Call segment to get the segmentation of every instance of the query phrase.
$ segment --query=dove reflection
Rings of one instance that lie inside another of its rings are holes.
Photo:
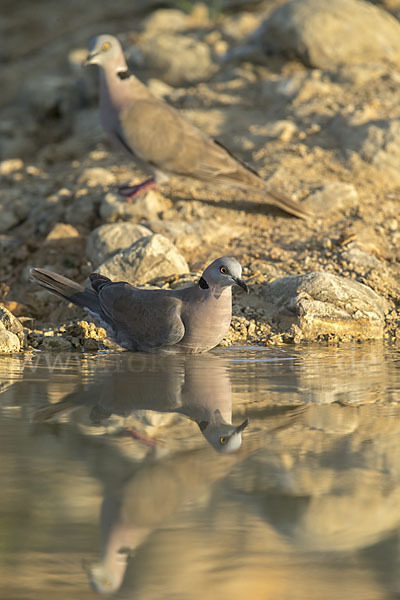
[[[106,491],[101,510],[100,525],[102,535],[100,560],[96,563],[86,567],[90,582],[94,590],[100,593],[111,593],[117,591],[122,584],[130,555],[145,542],[152,532],[164,526],[174,516],[189,505],[205,502],[211,494],[215,482],[227,475],[239,459],[237,454],[217,456],[208,446],[200,449],[184,451],[154,461],[150,460],[142,463],[128,478],[124,478],[119,485],[115,485]]]
[[[58,403],[41,409],[36,412],[35,421],[46,421],[66,412],[85,406],[90,408],[90,419],[93,424],[101,424],[114,414],[125,417],[125,424],[137,418],[137,411],[147,410],[162,413],[175,413],[180,414],[197,423],[201,432],[210,445],[220,452],[229,453],[239,449],[242,442],[242,433],[248,423],[247,418],[239,425],[232,425],[232,392],[228,362],[225,358],[214,355],[142,357],[141,368],[136,371],[128,370],[122,373],[118,371],[110,371],[96,378],[94,383],[68,395]]]

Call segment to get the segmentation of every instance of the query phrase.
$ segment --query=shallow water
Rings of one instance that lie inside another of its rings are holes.
[[[378,343],[335,348],[312,346],[259,349],[225,349],[198,356],[182,357],[133,354],[128,352],[87,355],[37,354],[0,358],[0,599],[9,600],[85,599],[112,592],[115,598],[150,600],[243,599],[395,599],[400,595],[400,353]]]

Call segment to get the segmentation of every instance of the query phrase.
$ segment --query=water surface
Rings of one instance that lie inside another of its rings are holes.
[[[62,355],[39,353],[0,358],[0,599],[8,600],[87,599],[110,593],[116,598],[150,600],[243,599],[394,599],[400,595],[400,352],[377,343],[339,347],[318,346],[222,349],[200,356],[181,357],[118,353]]]

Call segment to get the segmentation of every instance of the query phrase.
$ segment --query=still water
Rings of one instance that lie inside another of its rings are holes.
[[[0,359],[0,600],[94,599],[105,593],[121,599],[160,600],[236,600],[393,599],[400,597],[400,352],[376,343],[335,348],[312,346],[259,349],[243,348],[217,350],[205,355],[182,357],[134,354],[126,352],[91,355],[37,353]]]

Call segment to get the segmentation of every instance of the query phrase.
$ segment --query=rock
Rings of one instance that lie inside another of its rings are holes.
[[[100,186],[102,187],[115,184],[116,183],[116,179],[113,173],[106,169],[101,167],[92,167],[84,169],[78,179],[78,184],[83,186],[92,187]]]
[[[122,222],[113,224],[107,224],[97,227],[88,237],[86,249],[86,253],[94,268],[104,262],[118,251],[129,247],[140,238],[151,235],[151,231],[145,227],[141,225],[128,222]]]
[[[11,332],[17,336],[22,346],[24,342],[24,332],[23,327],[19,320],[6,308],[0,304],[0,321],[4,326],[6,330]]]
[[[85,352],[92,351],[98,351],[99,349],[99,342],[93,338],[88,338],[84,340],[84,350]]]
[[[339,128],[336,133],[341,143],[343,149],[347,151],[355,151],[359,153],[362,159],[371,164],[382,173],[383,171],[394,188],[400,185],[400,172],[399,168],[400,160],[400,119],[389,119],[387,120],[373,121],[360,125],[351,126],[351,123]]]
[[[357,116],[347,119],[340,115],[334,119],[330,128],[332,134],[336,139],[340,147],[350,158],[359,157],[366,162],[373,165],[385,178],[389,187],[397,187],[400,183],[400,172],[398,168],[400,157],[400,119],[377,119],[359,123]]]
[[[371,289],[364,285],[329,273],[321,272],[312,272],[304,275],[280,278],[263,286],[263,295],[269,315],[268,320],[276,322],[281,329],[287,330],[294,326],[300,330],[300,338],[312,340],[316,338],[332,337],[339,339],[374,339],[383,337],[384,316],[388,308],[388,303]]]
[[[161,235],[157,234],[142,238],[126,249],[119,252],[107,261],[97,268],[99,272],[113,280],[118,281],[126,281],[136,284],[143,284],[157,277],[178,274],[187,273],[189,269],[185,259],[168,239]]]
[[[211,26],[212,22],[210,21],[207,7],[202,3],[196,3],[193,8],[190,14],[177,9],[160,9],[153,12],[145,21],[144,25],[146,33],[157,34],[164,32],[174,33],[188,29],[192,29]]]
[[[342,260],[346,261],[349,265],[353,265],[357,267],[361,267],[368,270],[378,268],[383,269],[385,265],[373,255],[361,249],[356,247],[352,247],[347,250],[342,251],[341,256]]]
[[[73,241],[80,237],[80,235],[76,228],[69,224],[61,223],[56,223],[55,225],[46,237],[45,242],[47,244],[60,241],[65,242]]]
[[[15,171],[19,171],[23,168],[24,164],[22,160],[19,158],[14,158],[12,159],[4,160],[0,162],[0,174],[3,175],[8,175],[15,172]]]
[[[146,32],[154,34],[167,31],[173,33],[183,30],[187,28],[190,17],[182,11],[177,9],[160,9],[151,14],[145,21],[144,25]]]
[[[227,243],[231,239],[240,235],[244,228],[235,225],[233,228],[231,223],[223,223],[215,222],[211,228],[210,223],[207,219],[202,219],[189,223],[182,221],[166,221],[160,220],[147,222],[146,225],[152,232],[161,234],[169,238],[176,246],[179,250],[188,252],[202,245],[212,244],[216,242],[222,243]]]
[[[40,346],[40,350],[53,351],[57,351],[61,352],[68,351],[72,350],[72,346],[70,342],[64,338],[60,336],[45,336],[41,345]]]
[[[0,204],[0,233],[4,233],[25,220],[29,213],[32,202],[34,202],[34,197],[26,197],[26,195],[21,195],[20,189],[7,189],[2,191],[2,196]]]
[[[6,353],[19,352],[21,348],[20,342],[17,336],[11,332],[6,330],[0,321],[0,353]]]
[[[267,19],[248,39],[248,49],[261,45],[265,52],[281,53],[290,57],[296,57],[303,61],[306,65],[328,70],[335,69],[342,64],[377,62],[385,60],[400,62],[400,23],[392,16],[380,8],[362,0],[332,0],[325,2],[318,0],[294,0],[280,6],[271,13]]]
[[[141,195],[133,202],[128,202],[124,200],[117,194],[111,192],[106,195],[100,206],[100,216],[105,220],[109,222],[114,222],[119,219],[128,220],[132,219],[137,220],[142,219],[149,220],[157,218],[163,212],[167,210],[172,206],[171,202],[158,192],[152,190]]]
[[[2,305],[0,305],[0,353],[17,352],[23,347],[25,337],[23,327],[19,320],[8,310]]]
[[[160,33],[155,36],[146,37],[138,46],[146,67],[152,71],[154,75],[171,85],[177,87],[209,79],[218,68],[212,61],[210,50],[207,44],[187,35],[182,35],[166,33]]]
[[[324,214],[337,210],[341,210],[352,205],[358,201],[358,193],[355,187],[351,184],[340,182],[330,182],[320,187],[322,188],[310,196],[307,200],[307,204],[315,214]]]

